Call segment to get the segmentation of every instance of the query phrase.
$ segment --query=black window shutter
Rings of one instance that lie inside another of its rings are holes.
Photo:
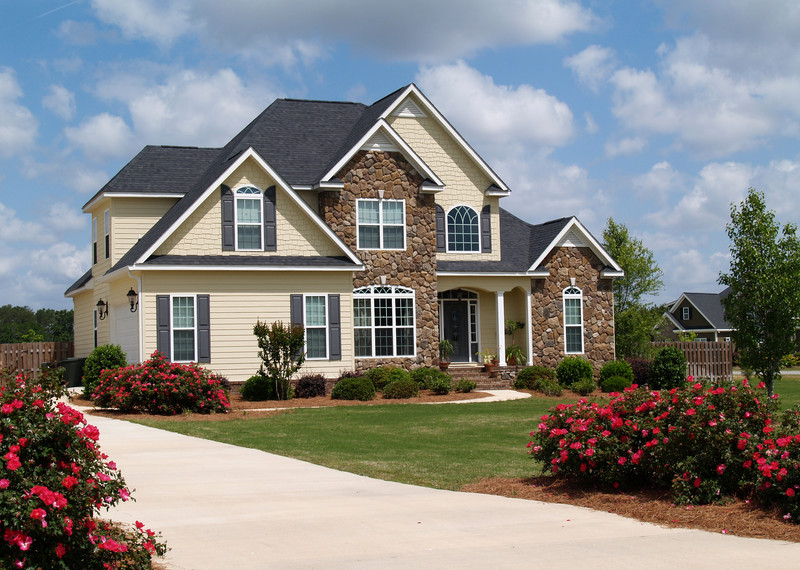
[[[271,186],[264,191],[264,206],[263,210],[264,220],[264,251],[277,251],[276,230],[276,186]]]
[[[206,294],[202,295],[197,295],[197,321],[198,349],[197,362],[206,363],[211,363],[210,352],[210,308],[209,295]]]
[[[223,185],[221,187],[222,247],[222,251],[231,251],[235,249],[235,235],[234,212],[234,196],[230,187]]]
[[[329,360],[341,360],[341,333],[340,310],[340,296],[337,294],[330,294],[328,297],[328,318],[329,340]]]
[[[170,319],[170,299],[169,295],[156,295],[157,329],[157,350],[163,354],[169,359],[171,359],[171,342]]]
[[[442,252],[446,250],[446,222],[444,209],[438,203],[435,206],[436,234],[436,251]]]
[[[481,237],[481,253],[491,253],[492,249],[491,220],[491,212],[490,205],[485,205],[482,210],[480,215]]]
[[[303,326],[303,296],[299,294],[292,294],[290,297],[291,325],[294,326]]]

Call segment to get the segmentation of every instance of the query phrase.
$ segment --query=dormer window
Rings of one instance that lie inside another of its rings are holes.
[[[262,192],[253,186],[247,186],[235,190],[235,205],[236,249],[261,251],[263,248],[262,243],[263,227],[262,204]]]
[[[447,252],[476,252],[480,251],[480,246],[479,239],[480,235],[478,214],[473,209],[467,206],[461,205],[453,208],[448,212],[447,219]]]

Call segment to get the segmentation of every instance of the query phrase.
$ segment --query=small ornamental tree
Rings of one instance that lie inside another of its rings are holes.
[[[286,325],[279,321],[269,325],[258,320],[254,328],[254,334],[257,338],[259,350],[258,355],[262,362],[257,374],[270,379],[274,382],[276,395],[278,400],[284,400],[289,398],[290,390],[290,380],[293,374],[299,370],[305,360],[304,345],[304,328],[299,325]]]

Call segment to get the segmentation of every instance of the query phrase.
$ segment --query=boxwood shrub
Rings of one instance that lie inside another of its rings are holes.
[[[395,366],[379,366],[366,371],[366,377],[370,379],[373,385],[377,391],[382,391],[391,382],[398,380],[402,380],[409,379],[409,374],[405,369]]]
[[[620,376],[612,376],[607,378],[601,382],[601,387],[602,391],[607,393],[612,392],[623,392],[624,390],[632,385],[631,381],[627,378]]]
[[[437,368],[429,367],[422,367],[414,369],[410,373],[410,378],[417,383],[420,390],[430,389],[433,382],[437,381],[437,379],[444,378],[451,380],[451,376]]]
[[[331,399],[368,401],[374,399],[376,391],[375,387],[370,379],[366,377],[350,377],[339,380],[332,390],[331,395]]]
[[[583,379],[571,385],[570,389],[575,392],[583,396],[589,395],[595,391],[597,387],[593,379]]]
[[[383,391],[383,398],[390,399],[405,399],[417,396],[419,391],[417,383],[408,378],[393,381],[386,385]]]
[[[108,345],[97,346],[86,359],[83,371],[83,377],[84,395],[88,398],[90,398],[96,387],[103,370],[117,369],[127,365],[126,355],[120,345],[112,344]]]
[[[240,390],[240,394],[243,399],[247,401],[258,401],[273,400],[277,399],[274,382],[269,377],[256,374],[248,379],[244,384]]]
[[[468,393],[474,390],[477,386],[476,382],[470,380],[466,378],[460,378],[456,384],[454,389],[458,392],[464,393]]]
[[[428,387],[434,394],[441,395],[446,395],[451,391],[452,387],[452,377],[448,374],[444,374],[435,378],[430,382]]]
[[[624,360],[608,361],[601,367],[599,375],[599,381],[601,385],[608,379],[612,377],[621,377],[628,380],[628,386],[634,383],[634,373],[630,364]]]
[[[519,389],[539,390],[539,383],[543,380],[555,381],[556,377],[555,373],[552,369],[542,366],[537,365],[524,368],[517,375],[514,382],[513,387]]]
[[[649,388],[658,390],[676,388],[685,385],[687,373],[687,361],[682,351],[676,347],[668,346],[663,348],[659,351],[654,359],[650,372],[650,377]]]
[[[556,369],[556,376],[560,385],[568,388],[577,383],[583,380],[593,380],[593,369],[591,363],[584,358],[577,356],[571,356],[563,359],[558,365]]]

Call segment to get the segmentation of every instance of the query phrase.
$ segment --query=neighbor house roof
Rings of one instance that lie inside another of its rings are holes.
[[[689,292],[683,293],[673,306],[670,311],[676,310],[684,299],[691,303],[715,330],[732,330],[730,324],[725,320],[722,300],[730,294],[731,288],[729,287],[719,293],[697,293]]]

